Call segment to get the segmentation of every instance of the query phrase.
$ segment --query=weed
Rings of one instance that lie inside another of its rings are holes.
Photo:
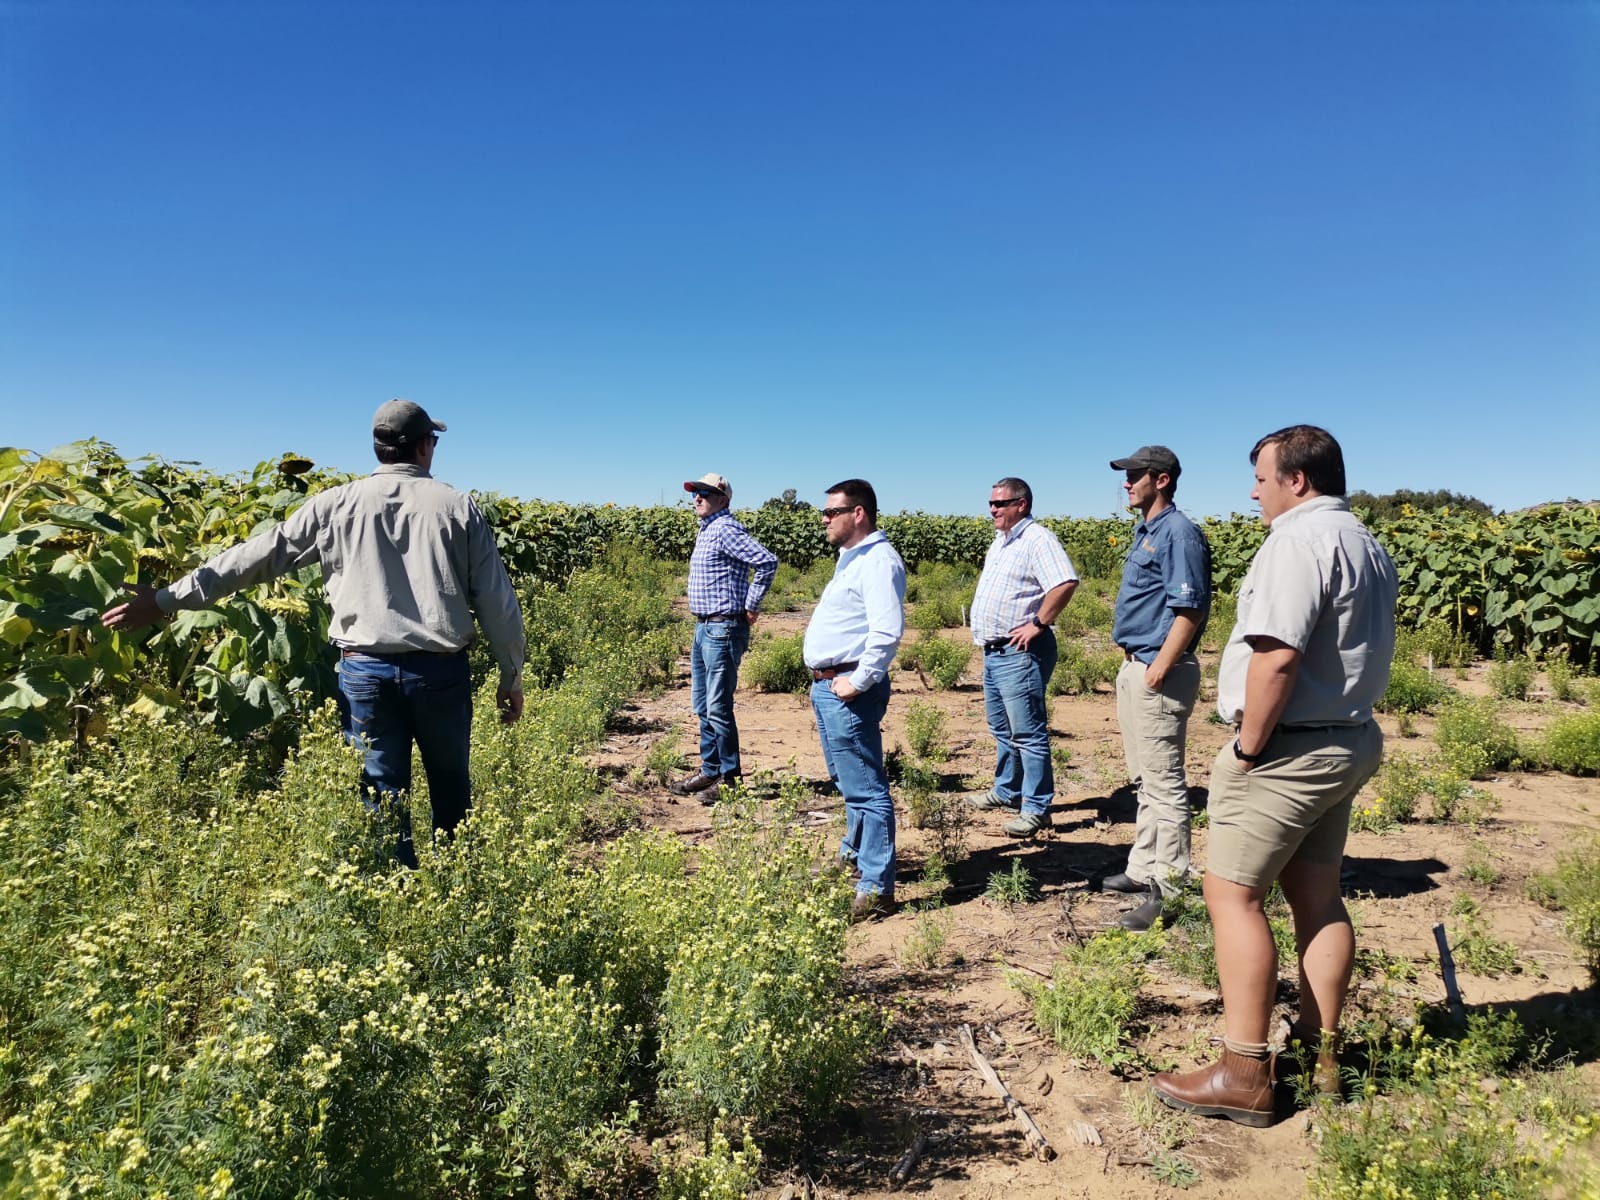
[[[1095,1060],[1116,1071],[1144,1062],[1143,1056],[1128,1044],[1129,1025],[1137,1009],[1138,994],[1146,975],[1144,963],[1161,952],[1164,936],[1159,928],[1138,935],[1115,929],[1069,949],[1047,983],[1012,971],[1007,980],[1031,999],[1038,1027],[1072,1057]]]
[[[1388,687],[1374,707],[1383,712],[1403,714],[1432,711],[1455,691],[1439,680],[1427,669],[1413,664],[1397,653],[1392,665]]]
[[[924,904],[912,923],[912,930],[902,950],[902,960],[910,967],[926,970],[936,969],[944,960],[953,922],[953,916],[943,905],[942,901],[935,900]]]
[[[1435,740],[1447,765],[1466,779],[1484,778],[1493,770],[1509,768],[1518,760],[1518,742],[1516,733],[1500,719],[1493,700],[1460,699],[1444,707],[1436,721]]]
[[[809,690],[813,678],[805,665],[802,651],[803,635],[797,634],[788,637],[768,636],[760,639],[750,648],[743,662],[742,676],[747,685],[763,692],[804,694]]]
[[[996,872],[989,876],[985,892],[986,897],[992,902],[1008,908],[1032,902],[1038,895],[1037,880],[1018,859],[1013,859],[1010,871],[1005,873]]]
[[[1464,668],[1472,662],[1473,649],[1470,643],[1442,619],[1434,616],[1415,629],[1404,629],[1397,631],[1396,657],[1417,665],[1426,666],[1430,663],[1437,668]]]
[[[1430,820],[1435,823],[1458,823],[1474,827],[1499,807],[1499,803],[1492,793],[1474,787],[1452,769],[1446,768],[1426,776],[1426,784],[1432,799]]]
[[[1537,747],[1535,757],[1543,765],[1566,774],[1584,776],[1600,774],[1600,712],[1590,711],[1561,716],[1549,726]]]
[[[1081,585],[1056,621],[1056,629],[1063,640],[1075,638],[1087,632],[1111,629],[1114,619],[1114,608],[1105,596],[1089,589],[1089,585]]]
[[[1600,836],[1591,835],[1588,840],[1559,856],[1554,874],[1529,878],[1530,889],[1537,885],[1542,896],[1548,896],[1548,905],[1567,912],[1566,931],[1568,937],[1582,953],[1592,976],[1600,980]]]
[[[646,759],[646,770],[664,787],[677,772],[687,769],[686,757],[679,749],[679,729],[675,724],[651,746]]]
[[[1475,846],[1473,856],[1466,862],[1461,871],[1463,878],[1480,886],[1491,887],[1502,879],[1502,873],[1489,855],[1487,848],[1480,844]]]
[[[759,1184],[759,1169],[762,1156],[748,1132],[744,1132],[742,1149],[734,1149],[718,1126],[713,1130],[708,1144],[702,1145],[682,1138],[669,1150],[665,1143],[658,1143],[658,1200],[743,1200]]]
[[[1087,652],[1081,643],[1068,641],[1060,644],[1057,665],[1047,687],[1047,694],[1052,696],[1071,693],[1088,695],[1092,693],[1099,683],[1113,684],[1124,660],[1121,652],[1111,651],[1097,653]]]
[[[1536,672],[1532,662],[1522,656],[1496,661],[1489,666],[1488,681],[1492,693],[1501,699],[1522,701],[1527,699],[1532,688]]]
[[[914,700],[909,707],[905,720],[906,734],[912,753],[925,762],[941,763],[949,759],[950,751],[944,739],[947,717],[944,711],[935,705],[923,700]]]
[[[1559,652],[1551,655],[1546,661],[1545,668],[1549,692],[1552,700],[1560,702],[1571,702],[1577,698],[1577,692],[1573,683],[1573,669],[1564,646]]]
[[[1456,1041],[1435,1039],[1420,1022],[1377,1039],[1368,1047],[1372,1065],[1352,1104],[1322,1108],[1319,1160],[1308,1182],[1311,1196],[1345,1200],[1373,1198],[1498,1196],[1503,1200],[1533,1200],[1547,1196],[1588,1194],[1598,1178],[1590,1148],[1596,1127],[1591,1111],[1572,1111],[1559,1092],[1524,1070],[1494,1088],[1483,1083],[1504,1071],[1523,1040],[1516,1018],[1491,1013],[1470,1015],[1467,1034]]]
[[[1483,926],[1480,903],[1471,896],[1463,893],[1452,903],[1451,914],[1461,918],[1461,931],[1452,943],[1452,951],[1458,966],[1474,974],[1491,977],[1521,972],[1515,944],[1495,937]]]
[[[956,686],[968,669],[974,648],[970,642],[958,642],[929,631],[924,633],[913,643],[900,647],[899,664],[904,668],[919,670],[931,678],[932,686],[940,690],[947,690]]]

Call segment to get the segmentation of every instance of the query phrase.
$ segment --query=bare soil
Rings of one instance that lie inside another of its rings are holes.
[[[1133,833],[1135,797],[1127,785],[1112,694],[1054,698],[1052,743],[1071,749],[1069,765],[1058,769],[1053,831],[1022,842],[1002,834],[1006,814],[975,813],[966,839],[970,853],[941,888],[919,882],[930,838],[908,824],[900,804],[898,911],[851,931],[847,955],[858,985],[896,1013],[892,1031],[836,1126],[767,1150],[768,1197],[778,1197],[788,1182],[822,1197],[916,1194],[946,1200],[1018,1197],[1128,1198],[1177,1194],[1150,1171],[1151,1147],[1129,1110],[1132,1093],[1148,1086],[1141,1074],[1122,1078],[1095,1063],[1071,1061],[1036,1029],[1027,1000],[1002,976],[1006,966],[1046,976],[1063,948],[1113,925],[1134,899],[1099,890],[1102,878],[1123,868]],[[1493,979],[1460,972],[1459,983],[1468,1007],[1490,1004],[1518,1011],[1530,1027],[1592,1027],[1598,1010],[1587,972],[1562,933],[1560,918],[1524,898],[1524,885],[1580,833],[1600,828],[1600,781],[1543,773],[1514,773],[1483,783],[1500,807],[1475,827],[1413,823],[1383,835],[1351,833],[1344,881],[1361,948],[1382,950],[1415,964],[1415,982],[1392,985],[1400,996],[1441,1003],[1445,996],[1432,930],[1463,890],[1479,899],[1488,929],[1517,946],[1521,972]],[[1316,1153],[1314,1121],[1285,1105],[1283,1119],[1264,1131],[1198,1118],[1181,1153],[1201,1172],[1191,1197],[1278,1198],[1300,1195]],[[674,728],[692,767],[699,735],[690,708],[686,659],[678,683],[656,696],[640,698],[594,760],[618,794],[639,805],[647,824],[693,837],[710,830],[709,812],[693,798],[676,798],[642,771],[649,749]],[[935,691],[914,671],[895,671],[884,744],[905,744],[904,719],[912,700],[931,701],[947,714],[948,788],[981,792],[993,778],[993,745],[984,722],[979,658],[975,653],[966,678],[954,690]],[[1135,1043],[1153,1061],[1187,1069],[1214,1059],[1222,1006],[1216,994],[1156,962],[1139,1015]],[[762,770],[823,780],[824,764],[807,698],[763,693],[740,687],[737,708],[746,778]],[[1050,1143],[1054,1159],[1040,1161],[961,1048],[957,1034],[963,1023]],[[1212,760],[1232,732],[1203,716],[1215,702],[1210,669],[1189,737],[1188,775],[1197,811],[1203,811]],[[921,902],[937,898],[949,907],[949,938],[937,967],[912,966],[907,954]],[[1041,884],[1037,901],[1007,909],[984,896],[986,880],[1018,859]],[[1428,750],[1432,723],[1422,717],[1411,740],[1383,717],[1388,753]],[[1512,724],[1537,730],[1564,706],[1545,701],[1515,707]],[[897,1188],[888,1177],[919,1132],[929,1140],[907,1183]],[[824,824],[836,846],[843,805],[822,795],[806,819]],[[799,632],[805,613],[764,615],[756,634]],[[1473,883],[1462,874],[1468,863],[1490,863],[1501,875],[1493,885]],[[1204,869],[1208,833],[1202,820],[1194,832],[1194,867]],[[1468,693],[1484,693],[1481,667],[1453,685]],[[1084,1145],[1073,1135],[1078,1123],[1094,1127],[1104,1144]],[[1293,1012],[1293,980],[1281,984],[1279,1014]],[[1588,1082],[1600,1092],[1600,1068],[1584,1062]]]

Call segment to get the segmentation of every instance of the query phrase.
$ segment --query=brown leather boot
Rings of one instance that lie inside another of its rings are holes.
[[[1274,1120],[1273,1060],[1246,1057],[1224,1048],[1220,1060],[1210,1066],[1182,1075],[1163,1073],[1155,1076],[1152,1085],[1158,1097],[1169,1106],[1199,1115],[1222,1116],[1241,1124],[1254,1127],[1269,1127]]]

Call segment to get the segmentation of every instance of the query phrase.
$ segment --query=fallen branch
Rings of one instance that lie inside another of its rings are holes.
[[[928,1143],[928,1136],[919,1131],[908,1148],[901,1157],[889,1175],[890,1183],[897,1186],[905,1185]]]
[[[1020,1102],[1012,1095],[993,1067],[978,1049],[974,1041],[970,1025],[964,1023],[960,1028],[959,1035],[962,1043],[978,1072],[1002,1101],[1008,1114],[1019,1123],[1036,1157],[1041,1161],[1050,1161],[1055,1155],[1054,1150]]]

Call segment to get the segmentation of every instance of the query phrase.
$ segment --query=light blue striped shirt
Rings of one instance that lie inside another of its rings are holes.
[[[835,573],[818,602],[803,639],[803,657],[808,668],[822,669],[848,662],[859,663],[848,679],[858,691],[865,691],[883,679],[903,637],[906,576],[903,561],[881,532],[875,531],[854,547],[841,552]]]
[[[1077,572],[1055,534],[1028,516],[1006,533],[998,533],[988,552],[973,602],[970,624],[975,645],[1007,637],[1011,631],[1037,615],[1043,596],[1062,583],[1078,580]]]

